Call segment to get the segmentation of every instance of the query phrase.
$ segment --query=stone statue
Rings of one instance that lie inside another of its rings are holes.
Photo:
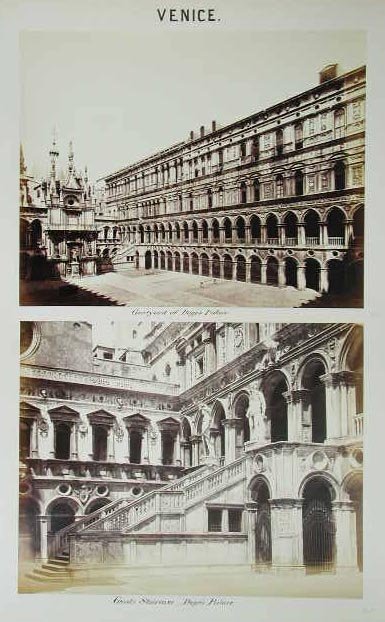
[[[250,435],[252,440],[265,440],[266,430],[266,402],[263,393],[256,383],[250,386],[250,390],[249,407],[246,416],[248,417],[250,425]]]
[[[206,458],[215,460],[216,458],[214,444],[214,440],[211,436],[210,430],[211,426],[211,411],[210,407],[205,404],[200,404],[198,407],[198,412],[202,418],[202,423],[201,427],[202,431],[202,439],[204,451]]]

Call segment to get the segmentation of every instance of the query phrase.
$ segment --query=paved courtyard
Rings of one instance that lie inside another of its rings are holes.
[[[260,596],[338,598],[362,598],[362,574],[337,576],[329,573],[313,574],[282,573],[276,574],[255,572],[244,566],[217,566],[209,567],[147,567],[99,569],[94,568],[82,571],[81,576],[73,576],[62,581],[33,583],[21,577],[19,588],[20,593],[53,592],[60,592],[84,594],[114,594],[127,595],[131,594],[154,595],[167,594],[171,595],[212,596]]]
[[[317,297],[316,291],[308,289],[300,291],[293,287],[279,287],[234,281],[220,280],[204,276],[157,270],[142,270],[129,269],[118,272],[112,272],[91,277],[75,278],[70,280],[70,284],[75,284],[82,289],[99,296],[103,296],[121,305],[159,307],[163,306],[190,307],[298,307]]]

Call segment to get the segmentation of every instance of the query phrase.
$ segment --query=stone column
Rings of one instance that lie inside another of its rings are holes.
[[[107,461],[112,461],[112,463],[115,459],[115,449],[114,444],[115,446],[114,433],[113,429],[110,425],[108,428],[107,437]]]
[[[46,562],[48,559],[48,517],[42,515],[39,516],[40,530],[40,560]]]
[[[270,501],[271,515],[272,564],[273,568],[299,571],[304,573],[303,554],[303,539],[302,516],[302,500],[298,499],[274,499]]]
[[[176,261],[175,255],[172,255],[172,271],[175,271],[175,259]]]
[[[220,244],[224,244],[225,242],[225,232],[224,228],[220,226],[219,229],[219,242]]]
[[[38,458],[39,456],[38,435],[39,435],[38,430],[38,426],[37,419],[33,419],[31,427],[31,444],[30,448],[31,454],[30,454],[32,458]]]
[[[190,447],[190,443],[187,441],[183,441],[179,444],[181,445],[182,455],[182,463],[184,468],[187,468],[193,465],[190,464],[190,455],[189,451]]]
[[[321,268],[320,273],[320,289],[322,293],[327,293],[329,289],[329,285],[328,272],[327,268]]]
[[[311,442],[312,436],[311,421],[310,392],[304,388],[300,390],[289,391],[283,394],[288,405],[287,413],[288,425],[288,442]]]
[[[356,414],[356,405],[355,388],[357,380],[357,376],[354,372],[345,371],[322,375],[320,378],[325,385],[326,391],[327,439],[354,436],[354,418]]]
[[[332,502],[333,514],[336,529],[335,538],[335,564],[337,572],[347,572],[358,571],[357,560],[356,522],[356,514],[353,502],[349,501],[336,501]]]
[[[297,286],[299,290],[304,290],[306,287],[305,266],[303,265],[298,265],[297,272]]]
[[[283,224],[278,224],[278,244],[283,246],[284,244],[285,246],[285,228]]]
[[[344,230],[344,244],[347,245],[349,244],[350,240],[352,240],[354,236],[353,227],[353,220],[347,220],[345,221]]]
[[[250,282],[251,278],[251,263],[250,261],[246,261],[246,276],[245,278],[246,282]]]
[[[264,262],[261,262],[261,284],[266,284],[267,282],[267,266],[266,261],[262,261]]]
[[[220,259],[220,278],[223,279],[224,279],[224,260],[222,259]]]
[[[328,245],[328,237],[327,224],[325,223],[320,223],[320,244],[323,245]]]
[[[237,265],[233,257],[232,259],[232,280],[236,280],[236,269]]]
[[[298,240],[298,244],[301,246],[305,246],[306,244],[306,239],[305,226],[302,222],[298,224],[297,230]]]
[[[226,464],[231,462],[238,458],[237,453],[237,433],[240,427],[243,423],[242,419],[234,418],[230,418],[222,421],[222,425],[224,426],[225,430],[225,462]]]
[[[78,458],[78,428],[76,424],[77,423],[72,423],[71,427],[70,444],[70,452],[71,460],[77,460]]]
[[[246,225],[245,228],[245,244],[247,245],[251,244],[251,230],[250,225]]]
[[[266,224],[261,224],[261,228],[260,232],[261,238],[261,243],[262,245],[266,245],[267,241],[267,228]]]
[[[202,244],[203,240],[203,238],[202,225],[198,226],[198,241],[197,239],[198,244]]]
[[[247,513],[246,529],[248,538],[247,541],[247,549],[248,561],[250,565],[255,564],[256,534],[256,513],[258,504],[255,502],[249,502],[245,504],[245,509]]]
[[[283,262],[281,261],[279,261],[278,268],[278,284],[280,287],[284,287],[286,284],[285,267]]]
[[[222,532],[228,533],[229,531],[228,508],[223,508],[222,511],[222,520],[221,522]]]
[[[197,435],[191,437],[192,457],[192,466],[198,466],[200,463],[200,449],[201,437]]]

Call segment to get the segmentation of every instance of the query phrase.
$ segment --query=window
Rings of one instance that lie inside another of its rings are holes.
[[[229,532],[241,532],[242,528],[242,510],[240,509],[229,509],[228,512],[228,516]]]
[[[129,445],[129,449],[130,463],[139,464],[141,463],[142,436],[141,432],[137,430],[132,430],[129,436],[130,440]]]
[[[334,117],[334,135],[336,139],[341,138],[345,136],[345,113],[344,109],[340,109],[335,112]]]
[[[356,121],[360,119],[361,117],[361,102],[358,101],[353,103],[353,120]]]
[[[113,358],[113,354],[108,352],[103,352],[103,359],[108,360],[112,360]]]
[[[295,174],[295,196],[299,196],[303,195],[303,175],[302,171],[296,171]]]
[[[211,532],[218,532],[222,531],[222,511],[221,509],[217,509],[209,508],[208,511],[208,531]]]
[[[241,204],[243,204],[247,202],[247,190],[246,183],[244,182],[242,182],[240,186],[240,200]]]
[[[311,136],[315,134],[315,120],[314,118],[310,118],[309,121],[309,136]]]
[[[70,458],[70,450],[71,428],[69,424],[63,423],[57,423],[55,426],[55,459],[64,459],[66,460]]]
[[[283,197],[284,195],[284,182],[283,177],[282,175],[278,175],[276,178],[276,197],[279,198]]]
[[[322,115],[321,113],[321,119],[320,126],[321,132],[327,130],[327,113],[323,113]]]
[[[203,357],[200,358],[196,360],[197,373],[197,377],[199,377],[203,375],[204,371],[204,362]]]
[[[335,164],[334,169],[335,184],[335,188],[336,190],[340,190],[344,189],[346,184],[345,173],[345,166],[344,162],[340,161]]]
[[[259,138],[255,136],[252,142],[251,153],[253,160],[258,160],[259,156]]]
[[[297,123],[295,126],[295,149],[302,149],[303,145],[303,128],[302,123]]]
[[[260,189],[259,180],[257,179],[255,179],[253,183],[253,189],[254,197],[254,201],[259,201],[260,199]]]
[[[278,129],[276,133],[276,152],[278,156],[282,155],[283,153],[283,133],[282,129]]]
[[[212,208],[213,202],[212,195],[212,191],[210,188],[207,192],[208,202],[208,208]]]
[[[242,158],[246,157],[246,142],[241,142],[240,145],[240,157]]]

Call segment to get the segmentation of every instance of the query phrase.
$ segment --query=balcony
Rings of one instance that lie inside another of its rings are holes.
[[[267,244],[272,246],[276,246],[279,245],[279,239],[277,238],[267,238]]]
[[[312,246],[310,247],[319,246],[320,244],[320,239],[317,237],[306,237],[306,246]]]
[[[345,245],[345,242],[344,237],[328,237],[328,243],[326,243],[330,246],[336,247],[340,247]]]
[[[65,223],[55,224],[47,223],[47,231],[97,231],[97,224],[89,224],[81,223],[71,224]]]
[[[288,246],[297,246],[298,242],[297,238],[291,238],[287,237],[285,241],[285,245]]]
[[[53,459],[25,458],[24,460],[30,469],[31,474],[34,479],[54,478],[70,480],[75,478],[83,479],[131,481],[167,482],[175,480],[181,476],[183,469],[179,464],[173,465],[156,465],[108,462],[96,461],[91,460],[85,461],[73,459],[69,460]]]

